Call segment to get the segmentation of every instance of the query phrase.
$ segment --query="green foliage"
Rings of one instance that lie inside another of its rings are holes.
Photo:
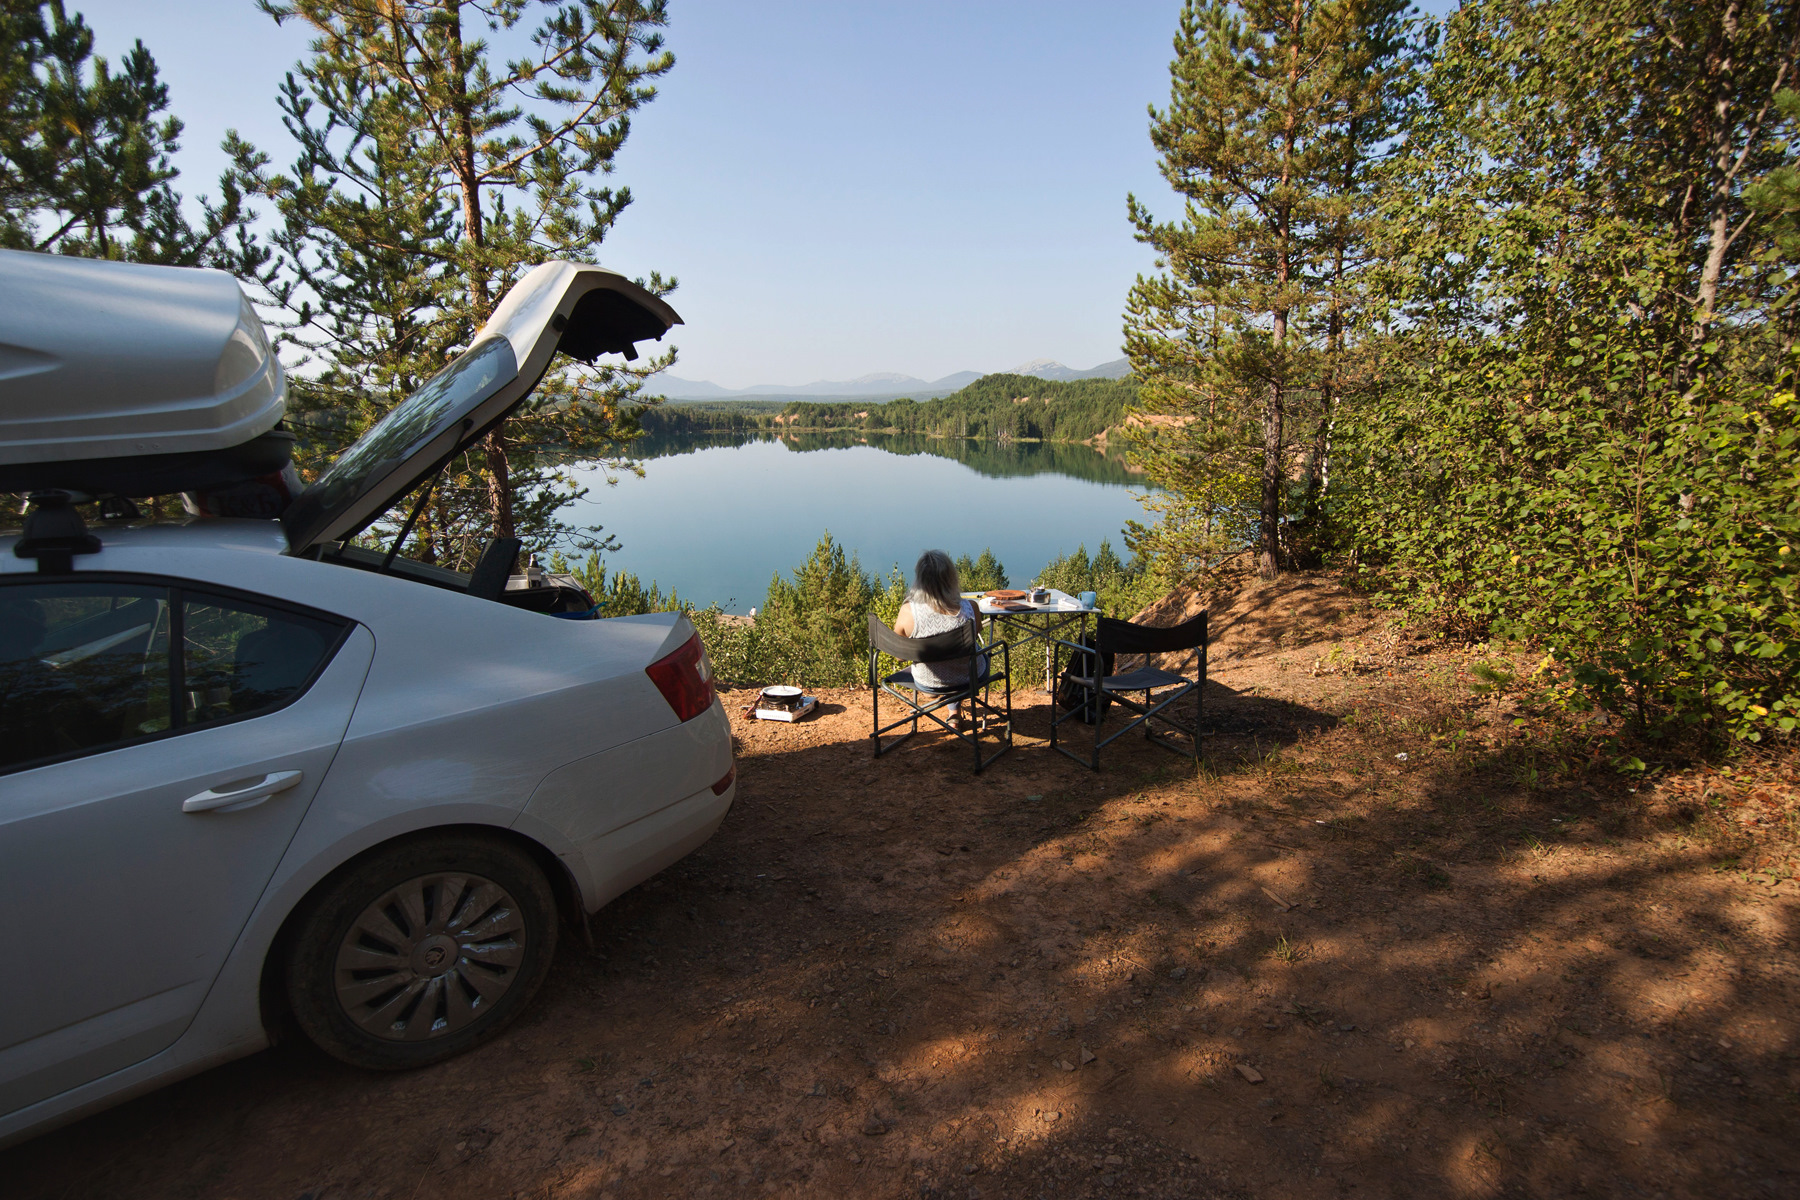
[[[972,559],[965,553],[956,559],[955,564],[963,591],[986,591],[1006,588],[1010,586],[1004,566],[993,554],[991,548],[985,548],[979,558]]]
[[[204,218],[198,230],[189,224],[173,186],[177,174],[172,158],[183,124],[168,112],[168,91],[147,48],[138,40],[115,65],[92,54],[94,35],[80,14],[68,15],[61,0],[0,0],[0,247],[164,264],[216,266],[241,273],[256,270],[265,256],[246,232],[250,218],[235,180],[227,174],[218,206],[201,199]]]
[[[785,676],[822,686],[852,684],[864,673],[859,668],[867,653],[866,616],[874,602],[875,586],[854,555],[848,557],[827,532],[806,562],[794,571],[792,581],[774,575],[757,621],[764,635],[776,644],[770,646]]]
[[[1472,690],[1479,694],[1498,693],[1514,680],[1514,674],[1503,667],[1479,661],[1469,665],[1469,673],[1482,682],[1472,686]]]
[[[1746,739],[1793,729],[1800,704],[1800,648],[1793,545],[1800,531],[1790,246],[1783,183],[1798,106],[1765,103],[1795,66],[1794,5],[1595,5],[1565,0],[1478,0],[1454,15],[1384,201],[1386,286],[1407,322],[1382,345],[1382,388],[1342,422],[1342,487],[1331,511],[1359,577],[1380,595],[1448,631],[1475,637],[1492,632],[1546,644],[1593,700],[1641,722],[1701,723]]]
[[[1779,163],[1745,189],[1745,201],[1749,208],[1768,219],[1768,237],[1771,244],[1764,252],[1765,261],[1779,265],[1800,262],[1800,165],[1796,165],[1789,145],[1787,161]],[[1785,87],[1775,94],[1774,100],[1780,116],[1791,130],[1800,124],[1800,91]],[[1786,269],[1775,282],[1785,284],[1790,291],[1783,301],[1784,306],[1791,306],[1797,277],[1791,269]]]
[[[1136,381],[1103,379],[1048,381],[1034,377],[997,374],[980,378],[950,396],[928,400],[790,402],[776,407],[761,401],[726,401],[676,406],[639,414],[645,428],[654,433],[732,432],[758,430],[790,432],[857,431],[983,441],[1083,442],[1121,425],[1137,391]]]
[[[1130,543],[1188,575],[1203,573],[1253,527],[1263,574],[1277,571],[1296,448],[1305,454],[1302,518],[1322,489],[1332,410],[1349,381],[1346,360],[1359,266],[1367,239],[1371,177],[1394,130],[1412,48],[1406,0],[1187,0],[1180,13],[1168,108],[1152,111],[1151,135],[1165,180],[1186,202],[1179,221],[1161,223],[1134,196],[1127,202],[1137,238],[1156,251],[1158,274],[1135,281],[1126,311],[1126,351],[1143,382],[1133,456],[1167,492],[1150,506],[1161,517],[1155,529],[1134,528]]]
[[[631,113],[655,97],[654,82],[674,65],[663,45],[665,0],[496,0],[426,0],[376,7],[361,0],[258,0],[277,21],[299,20],[314,32],[308,55],[289,76],[278,100],[300,149],[288,171],[276,173],[263,153],[239,146],[238,175],[277,206],[277,257],[263,279],[285,315],[285,343],[298,357],[291,406],[309,465],[342,448],[470,343],[508,288],[539,263],[555,258],[591,262],[632,195],[605,181],[628,133]],[[672,351],[633,366],[557,364],[526,407],[452,463],[416,530],[415,552],[426,561],[467,565],[491,533],[606,551],[611,542],[561,525],[556,513],[582,493],[557,466],[576,457],[627,470],[626,446],[639,430],[632,412],[644,378],[674,362]],[[521,59],[501,60],[478,32],[527,32]],[[644,286],[663,294],[675,284],[652,274]]]
[[[691,607],[682,602],[673,590],[665,596],[654,580],[646,587],[634,573],[608,572],[598,554],[591,554],[580,567],[571,567],[559,551],[550,558],[550,571],[561,574],[569,574],[599,603],[602,617],[635,615],[657,612],[686,611]]]
[[[1110,616],[1128,619],[1161,597],[1168,589],[1162,577],[1149,567],[1146,559],[1137,555],[1129,565],[1121,560],[1108,540],[1103,540],[1091,559],[1083,543],[1071,554],[1058,557],[1043,568],[1035,578],[1037,584],[1058,589],[1072,595],[1091,590],[1097,594],[1100,608]]]
[[[810,686],[853,686],[866,680],[868,647],[867,620],[871,611],[891,626],[908,589],[897,569],[884,582],[874,579],[826,533],[807,561],[788,578],[773,576],[765,602],[753,620],[724,613],[716,606],[689,612],[722,680],[759,684],[786,683]]]
[[[697,627],[720,679],[741,684],[787,683],[819,687],[855,686],[866,682],[868,649],[867,622],[871,612],[891,629],[910,591],[907,580],[896,567],[884,578],[874,578],[826,532],[806,562],[786,577],[774,575],[764,602],[753,619],[726,613],[716,605],[701,609],[682,603],[674,593],[664,596],[654,583],[647,589],[632,575],[608,574],[596,556],[572,572],[592,595],[604,601],[603,616],[662,611],[684,611]],[[1006,585],[1005,569],[989,549],[975,559],[963,554],[958,561],[965,590]],[[551,559],[552,571],[568,570],[559,554]]]
[[[642,458],[691,453],[715,446],[740,446],[753,442],[779,441],[786,449],[798,453],[872,445],[898,456],[924,455],[951,459],[987,477],[1012,478],[1048,473],[1060,474],[1100,483],[1143,484],[1142,472],[1133,472],[1119,452],[1080,443],[983,441],[937,438],[921,434],[849,431],[783,432],[750,429],[711,431],[676,428],[647,434],[632,445],[633,453]],[[650,410],[646,418],[660,418],[672,410]]]

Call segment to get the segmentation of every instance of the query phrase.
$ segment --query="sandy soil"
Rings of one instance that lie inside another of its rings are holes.
[[[1018,747],[979,778],[941,736],[871,759],[867,692],[828,693],[817,717],[792,727],[739,720],[741,798],[716,840],[602,913],[592,955],[570,943],[533,1010],[499,1042],[412,1075],[364,1075],[293,1044],[230,1065],[0,1155],[0,1191],[11,1197],[530,1197],[1607,1196],[1800,1196],[1800,967],[1793,760],[1772,757],[1670,772],[1636,783],[1604,766],[1604,727],[1547,710],[1539,693],[1484,694],[1470,654],[1406,640],[1320,578],[1297,577],[1216,597],[1206,763],[1201,770],[1132,737],[1094,774],[1046,750],[1046,697],[1020,693]]]

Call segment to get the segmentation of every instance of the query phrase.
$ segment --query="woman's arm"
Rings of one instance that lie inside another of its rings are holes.
[[[915,626],[911,602],[903,602],[894,625],[894,631],[902,637],[912,637]]]

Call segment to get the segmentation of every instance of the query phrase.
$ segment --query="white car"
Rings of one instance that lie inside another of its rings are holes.
[[[614,273],[581,264],[547,263],[514,287],[469,349],[385,418],[273,519],[138,520],[122,497],[184,490],[196,507],[268,504],[286,456],[281,372],[237,283],[222,273],[0,253],[0,489],[39,492],[21,535],[0,536],[0,911],[7,913],[9,982],[0,1001],[0,1145],[265,1046],[288,1019],[329,1054],[367,1068],[406,1068],[436,1061],[490,1038],[525,1007],[550,966],[560,931],[704,843],[736,796],[730,730],[695,629],[677,613],[595,620],[587,598],[514,577],[515,543],[495,543],[471,576],[346,544],[525,399],[560,350],[587,360],[660,335],[680,318],[663,302]],[[90,498],[119,519],[84,523],[72,505]]]

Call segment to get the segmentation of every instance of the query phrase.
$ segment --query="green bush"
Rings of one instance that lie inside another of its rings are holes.
[[[1501,355],[1492,347],[1446,346],[1432,366],[1395,389],[1346,440],[1355,448],[1340,505],[1354,536],[1358,576],[1382,599],[1405,607],[1450,634],[1513,637],[1546,645],[1594,701],[1613,711],[1630,710],[1642,724],[1708,725],[1747,741],[1800,725],[1800,581],[1794,567],[1800,535],[1800,418],[1791,373],[1772,386],[1724,368],[1682,387],[1678,350],[1614,327],[1567,338],[1556,350],[1563,386],[1542,388],[1546,365],[1528,354]]]
[[[966,554],[961,555],[955,563],[960,579],[961,591],[986,591],[1010,587],[1004,566],[993,554],[990,548],[984,549],[979,558],[973,560]]]
[[[706,646],[717,677],[730,684],[792,684],[816,687],[855,686],[867,682],[868,617],[871,612],[891,628],[911,588],[897,566],[882,579],[872,576],[826,532],[808,559],[787,578],[775,574],[755,619],[724,612],[717,604],[700,609],[681,601],[673,591],[664,595],[654,581],[647,587],[629,573],[609,573],[596,556],[572,570],[559,554],[551,559],[551,570],[573,574],[603,605],[602,614],[607,617],[680,610],[689,617]],[[1083,591],[1089,578],[1112,594],[1124,596],[1143,574],[1123,565],[1106,543],[1090,564],[1084,549],[1078,552],[1080,573],[1067,575]],[[956,561],[965,592],[1008,586],[1005,566],[986,548],[975,558],[962,554]],[[894,670],[898,664],[884,663],[883,670]]]
[[[550,570],[556,573],[572,575],[600,605],[602,617],[635,615],[654,612],[684,611],[692,607],[684,604],[673,590],[665,596],[654,580],[647,588],[634,573],[608,573],[598,555],[591,555],[580,567],[571,567],[559,552],[551,557]]]
[[[1162,579],[1138,556],[1129,565],[1119,558],[1109,540],[1103,540],[1091,559],[1082,543],[1073,554],[1058,557],[1038,572],[1035,583],[1077,596],[1085,590],[1097,593],[1099,607],[1109,616],[1128,619],[1161,597],[1167,589]]]

